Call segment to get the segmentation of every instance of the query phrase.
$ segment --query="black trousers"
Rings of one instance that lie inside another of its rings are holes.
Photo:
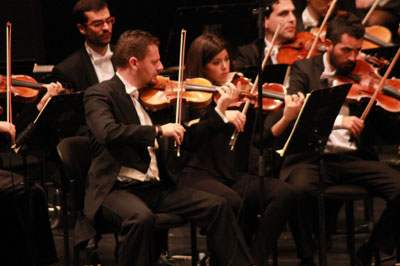
[[[335,184],[354,184],[364,187],[374,195],[381,197],[387,201],[387,206],[376,225],[371,235],[370,240],[373,245],[386,253],[391,254],[395,244],[400,238],[400,172],[399,172],[387,165],[377,161],[364,160],[358,155],[353,153],[336,154],[324,155],[324,160],[326,172],[326,185]],[[318,161],[308,163],[299,163],[288,177],[288,182],[305,192],[308,202],[305,206],[304,215],[313,217],[313,212],[316,200],[316,189],[318,186],[319,174]]]
[[[155,212],[176,214],[181,216],[201,227],[206,228],[208,245],[218,261],[219,265],[250,265],[251,263],[244,251],[248,247],[240,245],[237,239],[237,233],[234,228],[238,228],[233,212],[228,202],[223,198],[201,191],[180,185],[157,185],[153,184],[131,185],[117,182],[115,187],[106,198],[102,206],[104,218],[118,224],[121,228],[119,236],[120,245],[119,256],[119,265],[155,265],[157,259],[154,248],[154,235]]]
[[[56,263],[58,260],[49,221],[47,206],[47,201],[44,191],[38,184],[31,184],[29,194],[25,193],[23,181],[23,177],[17,174],[2,170],[0,170],[0,211],[2,219],[2,225],[0,228],[0,250],[1,248],[0,261],[5,265],[25,265],[23,266],[46,265]]]
[[[257,216],[260,212],[260,181],[258,176],[251,175],[244,173],[239,174],[237,180],[231,182],[220,180],[215,176],[203,170],[186,167],[181,173],[179,183],[223,197],[229,201],[236,214],[247,239],[253,234],[258,222]],[[298,214],[297,210],[298,194],[294,187],[286,183],[276,179],[270,178],[264,178],[264,187],[262,191],[264,200],[264,209],[263,218],[254,242],[254,255],[257,264],[261,264],[262,259],[266,260],[271,253],[285,225],[288,220],[293,220],[295,225],[294,232],[296,243],[300,245],[302,241],[300,238],[302,233],[301,228],[303,222],[296,217]],[[298,249],[299,258],[312,257],[312,249],[305,253]]]

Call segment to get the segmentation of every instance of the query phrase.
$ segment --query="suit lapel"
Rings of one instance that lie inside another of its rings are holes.
[[[320,88],[320,89],[328,87],[328,83],[327,79],[325,79],[321,80],[320,78],[324,70],[323,60],[323,56],[321,55],[317,56],[315,56],[312,64],[313,70],[312,72],[314,76],[312,80],[315,80],[316,84],[316,88]]]
[[[140,121],[138,115],[131,99],[129,95],[126,93],[125,88],[121,80],[115,75],[112,79],[112,82],[116,84],[113,87],[113,89],[110,94],[115,103],[119,103],[114,105],[118,108],[124,119],[127,123],[132,124],[140,124]]]
[[[90,86],[95,84],[99,83],[99,81],[93,65],[87,52],[85,47],[84,45],[81,49],[81,55],[84,66],[88,71],[84,72],[87,81]]]

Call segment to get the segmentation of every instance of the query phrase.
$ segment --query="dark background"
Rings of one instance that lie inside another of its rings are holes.
[[[117,18],[114,26],[112,43],[115,43],[119,35],[127,29],[140,29],[148,31],[159,37],[161,42],[160,53],[165,67],[176,65],[178,61],[180,32],[183,27],[187,30],[187,47],[194,38],[205,32],[213,32],[221,35],[232,45],[234,54],[237,45],[248,43],[257,37],[256,16],[252,14],[253,7],[256,6],[256,1],[226,1],[222,0],[170,1],[140,0],[142,1],[108,0],[110,13]],[[39,64],[56,64],[73,52],[83,43],[83,39],[71,21],[71,12],[76,1],[56,0],[1,0],[0,7],[0,59],[4,65],[5,55],[5,30],[7,20],[12,23],[12,60],[32,59]]]

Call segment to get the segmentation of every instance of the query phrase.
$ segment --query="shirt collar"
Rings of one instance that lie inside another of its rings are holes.
[[[305,28],[305,29],[317,27],[319,22],[319,21],[314,19],[311,15],[308,9],[309,8],[305,8],[302,14],[302,18],[303,24]]]
[[[264,37],[265,45],[265,50],[267,50],[271,45],[271,43],[265,38]],[[272,48],[272,50],[279,50],[279,45],[274,45]]]
[[[278,62],[277,60],[277,56],[279,52],[279,45],[274,45],[272,48],[270,55],[270,59],[272,60],[273,64],[277,64]],[[264,37],[265,44],[264,55],[266,55],[268,50],[271,45],[271,43],[265,38]]]
[[[336,74],[336,70],[333,68],[331,66],[328,61],[328,54],[326,51],[323,56],[323,61],[324,69],[323,73],[322,73],[320,78],[321,80],[324,79],[331,78]]]
[[[117,71],[116,74],[120,79],[122,82],[124,84],[126,93],[132,96],[137,99],[139,94],[138,89],[136,87],[131,85],[127,80],[123,78],[121,74]]]
[[[100,54],[95,51],[85,42],[85,47],[88,54],[92,61],[96,63],[99,62],[111,60],[113,53],[110,48],[110,47],[109,43],[107,46],[107,50],[104,56]]]

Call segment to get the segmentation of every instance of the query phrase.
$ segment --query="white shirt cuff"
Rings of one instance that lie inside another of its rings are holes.
[[[335,120],[334,124],[333,129],[341,129],[342,127],[342,125],[343,115],[338,115]]]

